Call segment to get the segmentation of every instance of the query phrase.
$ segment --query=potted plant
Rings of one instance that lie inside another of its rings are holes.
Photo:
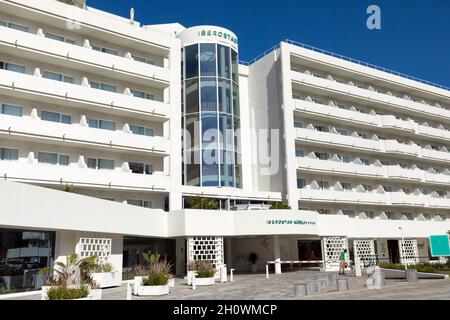
[[[257,253],[253,252],[249,254],[248,259],[252,264],[251,267],[251,271],[252,273],[256,273],[257,271],[257,265],[256,263],[258,259]]]
[[[39,271],[42,276],[43,274],[45,286],[42,291],[42,299],[47,300],[72,300],[76,299],[89,300],[96,300],[101,299],[101,289],[98,289],[98,285],[92,278],[92,273],[98,266],[96,263],[97,257],[88,257],[80,260],[76,254],[73,254],[66,257],[66,263],[56,262],[54,268],[45,268]]]
[[[113,266],[110,262],[106,262],[104,263],[99,263],[92,275],[94,281],[97,282],[100,288],[105,288],[119,286],[121,285],[121,279],[120,274],[116,271],[115,271]]]
[[[145,276],[138,276],[138,279],[135,278],[135,290],[139,296],[157,296],[169,294],[170,290],[169,283],[169,275],[172,268],[172,265],[165,260],[160,260],[160,255],[157,253],[152,255],[144,254],[144,258],[147,263],[147,267],[141,271],[145,271]]]
[[[206,261],[196,261],[195,263],[196,267],[195,278],[195,285],[198,286],[205,286],[214,285],[215,283],[215,270],[212,264]]]

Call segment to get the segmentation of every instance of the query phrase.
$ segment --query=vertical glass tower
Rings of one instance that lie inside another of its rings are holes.
[[[201,26],[188,29],[179,34],[183,42],[182,91],[183,142],[183,181],[185,185],[209,187],[232,187],[241,188],[241,176],[240,145],[238,132],[240,127],[239,84],[237,40],[233,33],[222,28],[209,26]]]

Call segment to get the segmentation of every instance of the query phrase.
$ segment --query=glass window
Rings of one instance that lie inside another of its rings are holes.
[[[185,81],[186,89],[186,114],[192,113],[199,112],[199,80],[200,79],[197,78],[193,79],[187,80]]]
[[[186,165],[186,184],[192,186],[200,186],[200,151],[196,150],[197,151],[191,151],[185,152],[184,161]]]
[[[87,161],[87,167],[91,169],[96,169],[97,167],[97,159],[93,158],[88,158]]]
[[[149,93],[142,91],[131,89],[131,92],[134,97],[142,98],[143,99],[154,100],[154,95]]]
[[[199,147],[199,143],[200,125],[199,116],[198,112],[193,114],[189,114],[185,116],[185,124],[186,128],[184,141],[186,145],[187,150],[193,148],[197,148]]]
[[[202,186],[218,186],[220,185],[219,180],[219,166],[217,161],[210,159],[216,159],[217,150],[213,150],[209,149],[211,150],[204,150],[203,154],[202,175]],[[211,164],[207,164],[211,162],[213,163]],[[205,153],[210,155],[205,155]]]
[[[372,186],[367,184],[363,184],[362,186],[366,192],[372,192],[373,190]]]
[[[351,162],[350,161],[349,156],[347,155],[342,154],[338,154],[337,156],[340,162],[347,163]]]
[[[233,129],[232,116],[228,114],[220,113],[219,116],[219,132],[220,148],[231,150],[233,149],[233,143],[234,133]]]
[[[350,218],[355,218],[355,214],[353,210],[344,210],[342,211],[343,215],[348,216]]]
[[[219,79],[218,87],[219,101],[219,111],[231,114],[231,83],[229,80]]]
[[[102,47],[92,46],[92,49],[97,51],[109,54],[116,55],[116,56],[118,55],[118,51],[111,49]]]
[[[217,149],[218,145],[218,132],[217,113],[213,112],[205,112],[201,114],[202,134],[202,144],[203,148],[208,148]]]
[[[105,120],[89,119],[88,123],[89,127],[94,128],[102,129],[106,130],[115,131],[115,122]]]
[[[154,133],[153,129],[142,127],[143,126],[130,125],[130,129],[133,134],[150,136],[154,136]]]
[[[207,43],[203,43],[205,44],[200,44],[200,53],[199,57],[200,63],[200,72],[201,76],[208,76],[215,77],[216,75],[216,46],[215,44]]]
[[[7,23],[5,21],[1,21],[0,19],[0,26],[2,26],[7,27]]]
[[[3,66],[4,69],[10,71],[21,73],[25,73],[26,71],[26,67],[24,66],[19,65],[10,63],[4,63]]]
[[[306,187],[306,180],[304,179],[297,179],[297,188],[302,189]]]
[[[195,78],[193,77],[198,77],[199,73],[198,54],[198,46],[197,44],[185,47],[185,61],[186,75],[186,79]]]
[[[318,152],[314,152],[315,155],[317,159],[323,160],[327,160],[329,159],[329,155],[328,153]]]
[[[297,148],[296,153],[296,157],[304,157],[304,151],[302,150],[298,150]]]
[[[59,165],[66,166],[70,165],[69,164],[70,159],[68,155],[59,155]]]
[[[329,132],[329,127],[327,126],[314,125],[315,130],[321,132]]]
[[[6,104],[2,104],[1,107],[1,113],[7,115],[22,117],[23,112],[22,107],[18,106],[15,106]]]
[[[44,78],[52,80],[60,81],[68,83],[73,83],[74,81],[73,77],[61,74],[48,71],[44,71],[43,75],[43,79]]]
[[[20,25],[13,23],[10,22],[8,25],[8,27],[13,29],[25,32],[29,32],[29,28],[25,26],[21,25]]]
[[[62,42],[70,43],[71,44],[75,44],[75,41],[70,39],[68,39],[62,36],[54,34],[48,33],[46,33],[45,36],[47,38],[55,40]]]
[[[338,129],[337,132],[338,130],[338,134],[345,136],[348,136],[348,134],[347,130],[343,129]]]
[[[294,128],[303,128],[303,124],[301,122],[295,121],[294,122]]]
[[[127,199],[127,204],[141,207],[148,208],[152,208],[152,202],[150,201],[145,200],[141,200],[129,199],[128,201]]]
[[[360,158],[360,160],[362,163],[362,164],[366,166],[370,166],[370,160],[365,158]]]
[[[231,49],[231,53],[232,71],[232,80],[236,83],[238,83],[238,77],[239,73],[238,68],[238,56],[236,51],[232,50]]]
[[[216,111],[217,109],[217,96],[216,79],[214,78],[201,78],[201,86],[200,90],[201,94],[201,110],[204,111]]]
[[[220,185],[226,187],[234,187],[234,154],[232,151],[222,151],[221,153],[221,157],[220,161],[221,161],[220,167],[221,181]]]
[[[240,115],[240,107],[239,92],[239,88],[237,84],[233,83],[233,112],[234,116],[239,117]]]
[[[388,220],[395,220],[395,213],[393,212],[385,212],[386,216],[387,216]]]
[[[329,189],[329,185],[328,181],[320,180],[316,181],[316,182],[318,185],[319,189],[323,190],[328,189]]]
[[[17,160],[18,160],[18,153],[19,153],[18,149],[2,148],[0,148],[0,160],[12,161]]]
[[[387,192],[392,192],[392,187],[388,186],[383,186],[384,191]]]
[[[58,122],[60,122],[60,114],[58,113],[46,111],[42,111],[41,114],[41,119],[45,121]]]
[[[72,123],[72,119],[70,115],[61,115],[61,123],[70,124]]]
[[[92,88],[106,91],[113,92],[117,92],[117,87],[113,85],[102,83],[94,82],[90,82],[91,89]]]
[[[38,152],[38,162],[40,163],[56,165],[58,162],[58,155],[55,153]]]
[[[151,60],[143,57],[135,56],[134,55],[132,56],[134,60],[140,62],[152,65],[154,65],[154,62]]]
[[[132,173],[141,174],[145,174],[149,175],[153,174],[153,166],[149,164],[139,163],[133,162],[129,162],[129,166]]]
[[[368,219],[373,220],[375,219],[375,213],[372,211],[369,211],[365,212],[365,213]]]
[[[341,185],[344,191],[352,191],[352,187],[351,183],[348,183],[342,182]]]
[[[109,170],[113,170],[114,168],[114,160],[104,159],[98,159],[98,169],[100,170],[104,169]]]
[[[217,45],[218,55],[218,77],[227,78],[225,79],[230,79],[230,48],[221,45]]]

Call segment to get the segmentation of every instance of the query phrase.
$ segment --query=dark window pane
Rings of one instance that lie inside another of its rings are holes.
[[[129,166],[132,173],[143,174],[144,172],[144,164],[142,163],[129,162]]]
[[[228,114],[220,113],[219,118],[219,131],[220,147],[224,149],[232,150],[233,148],[233,136],[234,134],[233,129],[232,116]]]
[[[6,160],[10,161],[14,160],[18,160],[18,149],[12,149],[4,148],[0,148],[0,160]]]
[[[198,46],[196,43],[195,45],[187,46],[185,49],[185,59],[186,75],[186,79],[192,78],[194,77],[198,77]]]
[[[70,115],[62,115],[61,118],[61,123],[70,124],[72,123],[72,120]]]
[[[206,44],[200,44],[200,71],[201,76],[211,76],[215,77],[216,75],[216,53],[215,44],[211,44],[210,43]]]
[[[200,88],[201,96],[201,110],[204,111],[216,111],[217,109],[217,93],[216,82],[215,78],[201,78],[201,90]]]
[[[219,44],[217,48],[218,52],[218,76],[224,78],[229,79],[230,77],[230,49],[227,47],[220,45]]]
[[[10,105],[4,104],[2,106],[1,113],[7,115],[16,116],[21,117],[23,113],[22,111],[22,107]]]
[[[60,155],[59,158],[59,165],[68,166],[69,164],[69,156],[67,155]]]
[[[197,148],[199,147],[200,123],[199,119],[199,115],[200,114],[196,113],[194,114],[186,115],[185,120],[186,129],[185,133],[186,135],[184,139],[184,140],[186,144],[186,149]]]
[[[97,159],[92,158],[88,158],[87,161],[87,167],[92,169],[96,169],[97,167]]]
[[[231,83],[229,80],[219,79],[218,87],[219,103],[219,111],[221,112],[230,113],[231,115]]]
[[[102,169],[113,170],[114,168],[114,160],[104,159],[98,159],[98,169]]]
[[[203,148],[217,149],[218,143],[218,130],[217,117],[217,113],[211,112],[206,113],[202,113],[202,119],[201,117],[202,125],[202,144]]]
[[[240,117],[240,109],[239,92],[239,88],[234,82],[233,84],[233,114],[238,117]]]
[[[238,83],[238,77],[239,73],[238,68],[238,58],[237,53],[233,50],[231,50],[232,68],[232,80],[237,83]]]
[[[231,151],[222,151],[221,154],[221,163],[220,167],[221,179],[221,186],[230,187],[234,187],[234,153]]]
[[[54,153],[39,152],[38,155],[38,162],[41,163],[56,165],[58,162],[58,155]]]
[[[41,114],[41,119],[47,121],[56,122],[60,122],[60,114],[58,113],[46,111],[42,111]]]
[[[186,86],[186,114],[197,112],[199,111],[199,87],[198,78],[194,78],[196,79],[186,80],[185,84]]]

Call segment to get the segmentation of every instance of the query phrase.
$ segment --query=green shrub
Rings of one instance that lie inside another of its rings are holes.
[[[0,287],[0,295],[5,294],[6,294],[10,291],[8,289],[4,287]]]
[[[214,210],[218,210],[220,207],[220,201],[216,199],[208,198],[198,196],[196,197],[191,197],[190,202],[189,204],[191,209],[195,209]]]
[[[196,279],[197,278],[210,278],[214,276],[215,274],[216,273],[212,270],[199,270],[201,271],[197,271]]]
[[[78,288],[69,288],[65,286],[58,286],[56,287],[52,287],[47,291],[47,295],[50,301],[51,300],[65,300],[78,299],[85,298],[89,295],[90,291],[90,290],[88,286],[81,286]]]
[[[291,207],[287,205],[282,202],[275,202],[271,204],[270,209],[273,210],[284,210],[291,209]]]
[[[168,275],[157,273],[150,273],[147,277],[143,278],[143,285],[146,286],[156,286],[167,285],[169,279]]]
[[[433,273],[438,273],[441,271],[446,271],[447,268],[446,265],[440,264],[422,263],[418,263],[420,264],[412,265],[408,265],[408,269],[414,269],[418,271],[416,272]],[[382,262],[378,264],[380,268],[390,269],[401,270],[405,270],[404,264],[398,264],[386,263]]]

